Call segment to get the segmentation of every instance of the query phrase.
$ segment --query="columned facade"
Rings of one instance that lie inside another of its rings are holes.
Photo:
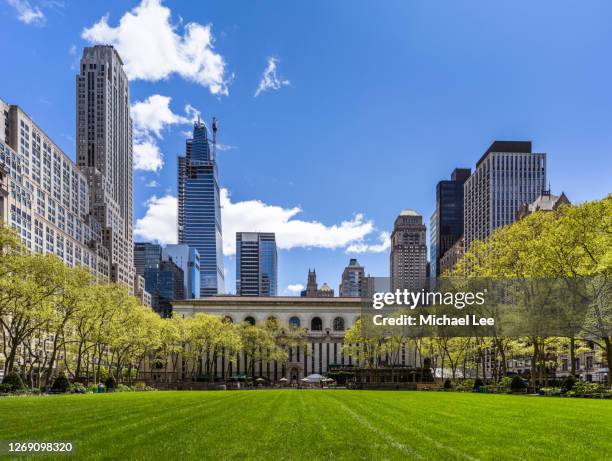
[[[242,353],[238,354],[236,362],[229,365],[226,357],[219,357],[212,373],[218,378],[229,378],[236,375],[244,375],[264,378],[277,383],[282,377],[294,383],[313,373],[325,375],[334,366],[357,365],[356,358],[342,352],[342,345],[346,331],[353,326],[361,314],[362,304],[361,298],[327,298],[217,296],[192,300],[177,301],[173,302],[173,315],[185,318],[200,313],[222,316],[235,323],[248,322],[263,326],[268,319],[273,317],[283,326],[293,326],[306,329],[305,347],[292,347],[287,350],[288,358],[286,363],[271,361],[256,362],[254,372],[248,369],[248,358]],[[411,365],[410,359],[412,354],[402,354],[404,365]],[[186,380],[179,360],[178,378]]]

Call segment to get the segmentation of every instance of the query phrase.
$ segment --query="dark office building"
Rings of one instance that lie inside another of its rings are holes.
[[[440,258],[460,239],[464,232],[464,183],[470,177],[471,169],[467,168],[456,168],[451,175],[451,179],[438,182],[436,189],[436,207],[430,221],[430,274],[431,278],[440,276]]]
[[[134,266],[136,273],[144,277],[147,269],[159,269],[159,264],[162,258],[162,245],[145,242],[138,242],[134,244]]]
[[[244,232],[236,232],[236,294],[243,296],[277,296],[277,250],[274,233]]]
[[[156,279],[155,282],[156,286],[152,294],[152,300],[153,308],[163,317],[172,317],[172,300],[180,300],[185,298],[184,287],[184,275],[182,269],[176,265],[173,261],[161,261],[158,269],[155,275]]]
[[[162,249],[160,245],[146,242],[134,243],[134,264],[136,272],[144,278],[145,282],[145,289],[151,296],[151,307],[163,317],[170,317],[172,314],[172,308],[171,301],[185,299],[184,280],[183,270],[172,261],[162,259]]]

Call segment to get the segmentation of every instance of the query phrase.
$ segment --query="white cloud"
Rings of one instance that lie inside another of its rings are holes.
[[[156,180],[151,180],[145,184],[145,187],[152,188],[158,187],[159,185]]]
[[[204,25],[193,22],[177,26],[172,23],[172,11],[167,7],[163,6],[161,0],[143,0],[138,6],[123,15],[116,27],[110,27],[108,13],[92,26],[83,30],[81,37],[92,43],[110,44],[116,47],[124,62],[128,78],[155,81],[166,79],[175,74],[208,88],[213,95],[228,95],[228,80],[225,76],[226,66],[224,58],[214,50],[214,40],[210,24]],[[184,30],[180,35],[179,26]]]
[[[220,151],[224,152],[227,151],[237,149],[237,146],[232,145],[224,144],[217,143],[217,150]]]
[[[38,7],[34,7],[30,4],[28,0],[7,0],[7,3],[15,9],[17,13],[18,20],[26,24],[40,25],[44,25],[46,20],[45,16],[42,11]]]
[[[292,293],[299,293],[305,289],[304,285],[300,284],[290,284],[289,286],[288,284],[287,290]]]
[[[276,70],[277,70],[278,59],[273,57],[268,57],[268,63],[266,69],[265,69],[258,87],[254,95],[255,98],[264,91],[271,90],[279,90],[283,86],[290,85],[290,81],[277,76]]]
[[[171,97],[155,94],[142,101],[135,102],[131,107],[131,113],[134,124],[134,168],[147,171],[157,171],[163,167],[163,156],[153,135],[161,140],[163,130],[172,125],[191,123],[199,115],[199,111],[189,104],[185,105],[185,115],[175,114],[170,107]]]
[[[163,165],[163,156],[155,140],[149,137],[145,137],[141,139],[135,140],[133,146],[133,166],[135,170],[150,171],[157,171],[161,169]]]
[[[360,242],[350,245],[346,250],[347,253],[366,253],[364,252],[381,253],[387,251],[391,245],[390,233],[386,231],[383,231],[379,233],[378,239],[380,243],[376,244],[369,244],[365,242]]]
[[[77,52],[77,49],[75,44],[74,44],[69,48],[69,52],[68,50],[70,56],[76,56]]]
[[[137,220],[134,230],[134,235],[147,241],[155,241],[163,244],[176,243],[177,237],[177,198],[171,195],[167,195],[159,198],[152,196],[146,203],[147,210],[144,217]]]
[[[224,254],[231,255],[235,253],[235,235],[237,231],[248,231],[275,232],[278,249],[291,249],[297,247],[313,247],[333,249],[344,248],[350,245],[363,242],[364,238],[374,230],[374,222],[365,220],[363,214],[355,214],[352,219],[328,226],[316,221],[305,221],[294,218],[302,211],[299,207],[287,208],[267,204],[258,200],[250,200],[239,202],[232,202],[227,189],[222,189],[221,194],[223,237]]]
[[[185,108],[184,109],[187,116],[186,118],[190,121],[190,122],[200,118],[201,114],[201,112],[196,108],[189,104],[186,104]]]
[[[162,130],[166,127],[170,125],[191,123],[194,118],[190,116],[196,111],[189,103],[185,108],[187,116],[184,116],[174,113],[170,108],[171,97],[156,94],[149,96],[145,101],[138,101],[131,106],[131,114],[133,119],[135,133],[142,134],[154,133],[158,138],[162,138]]]
[[[379,236],[380,244],[368,245],[365,240],[374,230],[374,224],[359,213],[352,218],[333,225],[325,225],[317,221],[306,221],[294,218],[302,211],[299,207],[287,208],[267,204],[258,200],[250,200],[239,202],[232,202],[227,189],[221,189],[223,244],[224,256],[231,256],[235,255],[235,232],[248,231],[275,232],[278,249],[307,248],[313,247],[331,249],[345,248],[347,252],[350,248],[362,250],[360,252],[381,252],[388,248],[388,233],[382,231]],[[147,240],[155,240],[163,244],[175,242],[177,233],[177,197],[168,194],[160,198],[153,196],[147,201],[145,216],[137,220],[134,235]]]

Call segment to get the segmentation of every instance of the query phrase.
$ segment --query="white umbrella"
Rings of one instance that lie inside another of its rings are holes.
[[[260,377],[261,378],[257,378],[256,381],[259,382],[263,382],[266,380],[264,379]]]
[[[283,377],[278,381],[285,382],[289,381],[288,380],[287,378]]]
[[[303,378],[302,377],[301,381],[306,382],[310,382],[309,378],[307,377]]]
[[[325,377],[319,374],[311,374],[305,379],[308,379],[309,382],[317,383],[323,380],[324,378]]]

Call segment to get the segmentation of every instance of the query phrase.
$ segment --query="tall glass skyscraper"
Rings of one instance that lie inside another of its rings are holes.
[[[467,168],[456,168],[451,175],[451,179],[439,181],[436,187],[436,207],[430,221],[430,275],[435,284],[435,277],[441,276],[440,265],[440,258],[463,236],[464,230],[464,184],[471,174],[471,170]]]
[[[178,244],[186,244],[197,250],[200,256],[200,297],[224,293],[224,281],[222,235],[220,204],[220,193],[217,166],[208,136],[207,126],[199,120],[194,123],[193,138],[186,141],[186,154],[178,157]],[[217,129],[213,124],[213,130]]]
[[[277,250],[274,233],[237,232],[236,237],[236,294],[243,296],[277,296]]]

